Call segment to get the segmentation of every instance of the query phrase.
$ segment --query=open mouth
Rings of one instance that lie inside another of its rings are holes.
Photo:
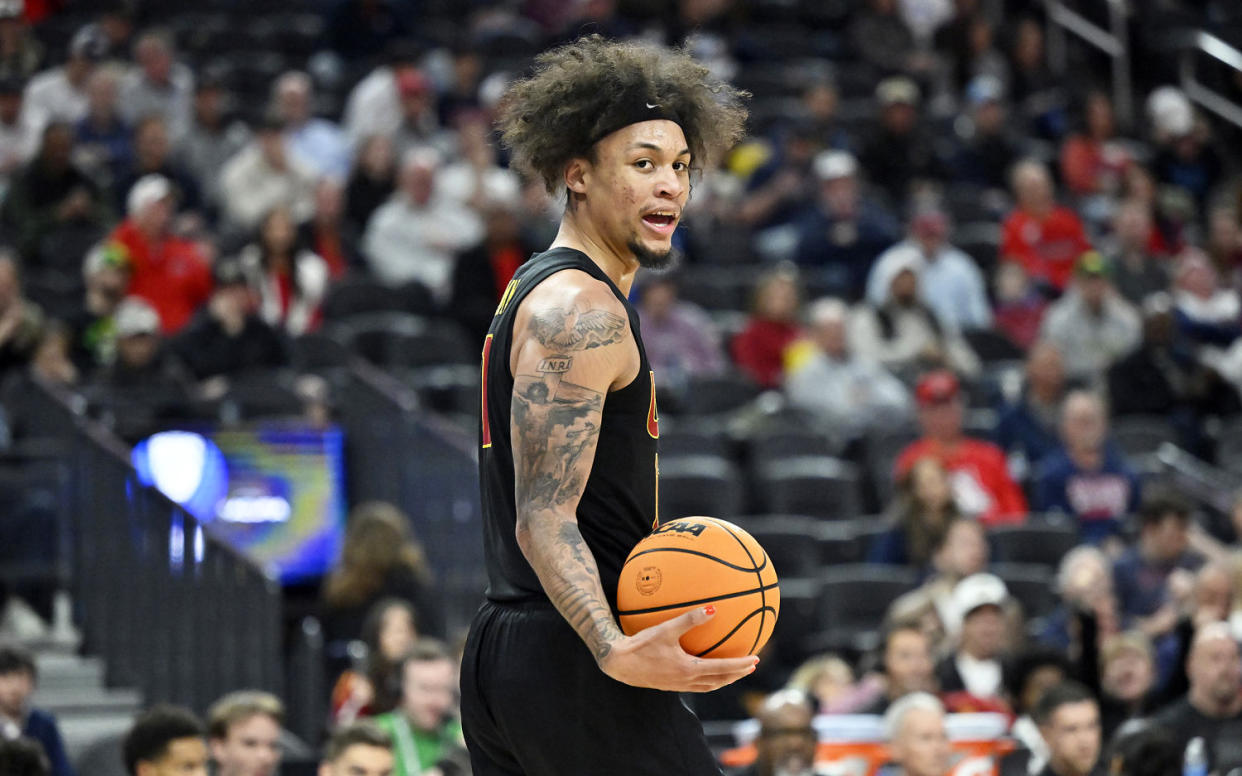
[[[676,215],[670,212],[654,212],[643,215],[643,221],[649,225],[663,231],[673,226],[676,222]]]

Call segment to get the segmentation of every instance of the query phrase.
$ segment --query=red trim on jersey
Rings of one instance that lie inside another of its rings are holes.
[[[490,448],[492,443],[488,413],[487,396],[487,374],[490,351],[494,335],[490,333],[486,335],[482,351],[481,368],[481,415],[482,445],[483,449]]]

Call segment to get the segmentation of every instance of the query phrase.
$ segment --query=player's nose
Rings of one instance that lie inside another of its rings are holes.
[[[681,178],[671,165],[661,167],[656,177],[656,196],[675,199],[681,196],[685,186]]]

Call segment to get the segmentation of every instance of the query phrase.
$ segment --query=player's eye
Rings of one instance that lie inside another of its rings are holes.
[[[649,159],[641,159],[635,163],[635,166],[641,169],[645,170],[654,168],[653,162]]]
[[[673,163],[673,167],[674,171],[679,172],[686,172],[689,168],[688,163],[679,161]]]

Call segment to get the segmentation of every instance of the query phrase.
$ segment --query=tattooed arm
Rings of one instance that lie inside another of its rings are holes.
[[[593,465],[604,403],[609,390],[628,384],[637,374],[641,362],[622,306],[604,285],[581,273],[565,272],[548,279],[527,297],[518,313],[510,362],[514,379],[511,413],[517,503],[516,538],[551,601],[591,650],[602,670],[622,682],[661,689],[706,691],[726,684],[753,670],[754,659],[696,660],[680,649],[676,639],[684,631],[709,619],[701,608],[630,638],[623,635],[612,615],[600,581],[597,565],[578,528],[576,509]]]

